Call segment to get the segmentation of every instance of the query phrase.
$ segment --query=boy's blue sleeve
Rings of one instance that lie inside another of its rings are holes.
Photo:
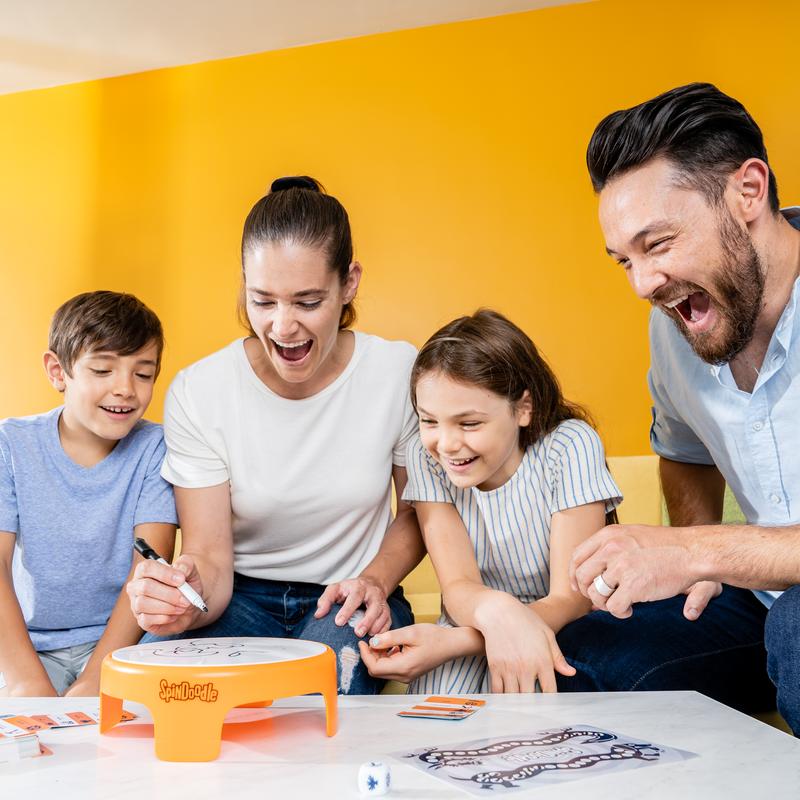
[[[134,517],[134,526],[145,523],[164,523],[177,524],[178,520],[175,505],[172,485],[162,478],[160,472],[166,453],[163,435],[160,433],[148,464],[138,501]]]
[[[4,437],[0,432],[0,531],[19,533],[19,519],[15,483],[11,463],[11,454]]]

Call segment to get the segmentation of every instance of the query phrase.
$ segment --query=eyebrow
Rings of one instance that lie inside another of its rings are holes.
[[[659,220],[647,226],[639,231],[632,237],[628,243],[628,247],[633,247],[639,244],[644,239],[655,232],[670,226],[671,223],[667,220]],[[619,254],[611,248],[607,247],[605,249],[608,255],[614,256]]]
[[[484,412],[477,410],[467,410],[451,416],[454,418],[461,418],[465,417],[478,415],[479,416],[487,416],[486,412]],[[429,416],[437,416],[425,410],[422,407],[418,406],[418,411],[422,414]]]
[[[291,297],[300,298],[310,296],[319,296],[326,297],[329,293],[329,291],[325,289],[306,289],[294,293]],[[247,290],[264,297],[274,297],[272,292],[254,287],[247,287]]]
[[[105,353],[92,353],[87,356],[93,359],[109,361],[115,360],[119,357],[117,354]],[[157,366],[157,362],[149,359],[141,359],[136,362],[137,365],[147,365],[155,367]]]

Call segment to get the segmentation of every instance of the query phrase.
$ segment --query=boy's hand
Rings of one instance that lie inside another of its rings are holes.
[[[127,585],[126,590],[130,598],[132,611],[140,627],[144,630],[159,636],[170,635],[183,632],[189,628],[201,612],[192,605],[176,587],[185,581],[203,597],[203,585],[192,558],[187,555],[181,555],[172,566],[147,559],[138,564],[134,572],[134,577]]]
[[[531,609],[508,595],[493,598],[493,602],[480,610],[480,629],[484,636],[487,659],[491,676],[491,692],[496,693],[534,693],[537,679],[543,692],[557,692],[555,671],[568,676],[575,675],[575,669],[567,663],[556,642],[555,635],[548,625]]]
[[[86,677],[81,674],[67,690],[64,694],[65,697],[95,697],[99,695],[99,680]]]
[[[21,682],[16,682],[12,684],[8,684],[6,688],[6,696],[11,697],[57,697],[58,695],[50,680],[46,679]]]

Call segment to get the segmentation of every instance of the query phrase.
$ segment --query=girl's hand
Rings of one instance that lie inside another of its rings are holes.
[[[555,671],[567,676],[575,675],[575,669],[567,663],[556,642],[555,634],[533,610],[508,594],[498,593],[476,611],[485,641],[486,654],[491,677],[491,692],[496,693],[534,693],[537,679],[543,692],[557,692]]]
[[[359,642],[362,660],[372,676],[407,683],[425,673],[454,658],[480,651],[482,643],[480,635],[472,629],[462,628],[448,628],[433,624],[421,623],[386,632],[371,638],[368,644]]]
[[[135,569],[133,578],[127,585],[126,589],[131,602],[131,608],[139,626],[144,630],[159,636],[163,636],[182,633],[188,629],[202,612],[194,607],[176,587],[186,581],[202,598],[203,594],[203,585],[191,556],[181,555],[172,566],[149,559],[142,560]]]
[[[364,616],[353,629],[357,637],[382,633],[391,627],[391,615],[388,607],[386,591],[374,578],[363,575],[356,578],[342,581],[328,585],[318,600],[318,608],[313,617],[318,619],[328,614],[334,604],[342,604],[335,617],[335,625],[344,626],[361,606],[365,606]]]

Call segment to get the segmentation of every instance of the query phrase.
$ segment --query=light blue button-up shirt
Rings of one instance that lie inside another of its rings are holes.
[[[729,365],[713,366],[699,359],[669,317],[655,308],[650,317],[651,366],[648,381],[653,402],[653,421],[650,438],[653,450],[659,455],[675,461],[696,464],[716,465],[730,487],[749,523],[767,526],[782,526],[800,523],[800,321],[797,310],[800,299],[800,282],[798,278],[773,334],[752,393],[739,390]],[[782,212],[793,226],[800,229],[800,206]],[[757,596],[769,607],[778,593],[756,592]]]

